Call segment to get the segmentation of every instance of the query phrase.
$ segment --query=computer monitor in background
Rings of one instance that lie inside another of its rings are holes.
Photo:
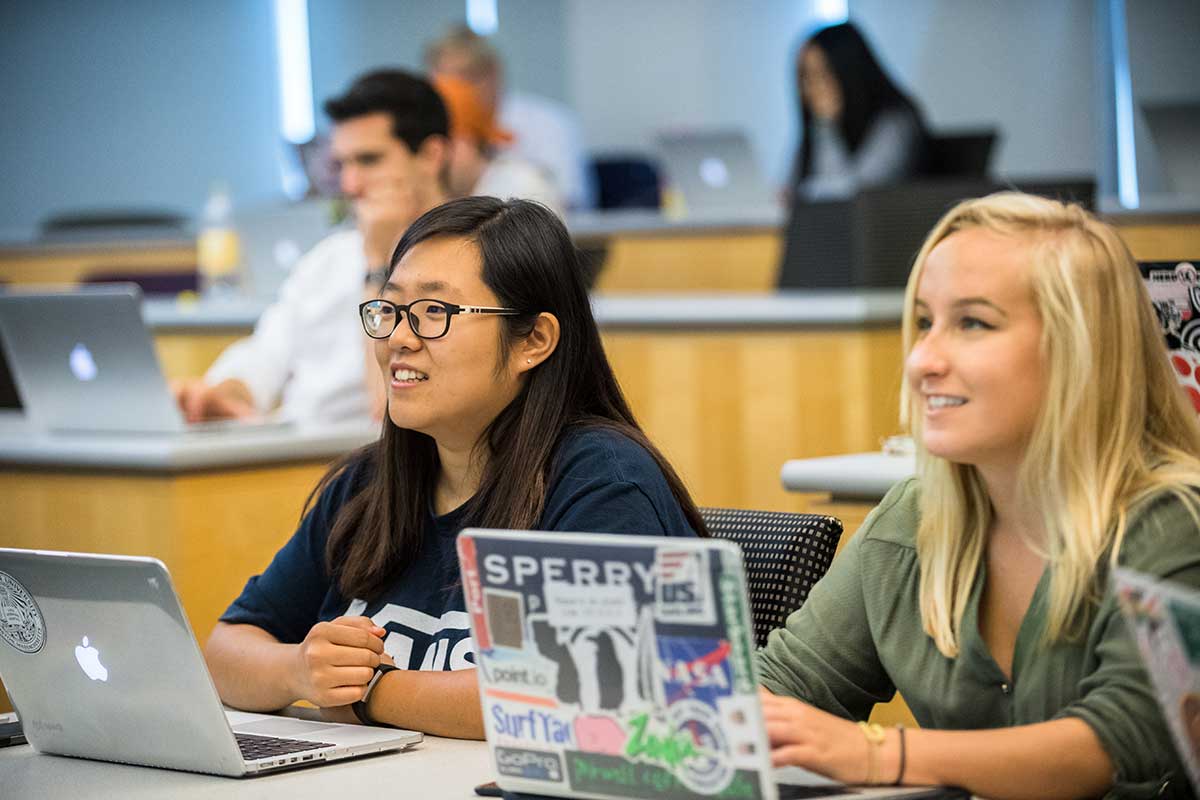
[[[953,204],[963,199],[986,194],[996,186],[989,181],[945,179],[920,181],[860,191],[852,200],[820,203],[798,203],[793,206],[786,233],[779,283],[780,289],[856,288],[897,288],[905,285],[913,259],[931,228]]]
[[[1090,176],[1043,176],[1039,177],[1006,179],[1001,181],[993,191],[1009,189],[1045,197],[1063,202],[1076,203],[1093,213],[1096,209],[1096,180]]]
[[[2,338],[0,340],[0,414],[5,414],[11,412],[18,412],[23,410],[23,405],[5,353],[5,349]]]
[[[905,286],[913,261],[925,239],[938,220],[957,202],[1003,190],[1017,190],[1070,202],[1094,209],[1095,182],[1092,178],[1070,177],[1009,181],[986,179],[927,179],[860,191],[852,200],[817,203],[794,203],[787,226],[779,276],[779,289],[864,288],[897,288]]]
[[[850,249],[853,201],[848,201],[794,202],[784,233],[784,245],[779,274],[779,289],[803,289],[846,288],[856,285]]]

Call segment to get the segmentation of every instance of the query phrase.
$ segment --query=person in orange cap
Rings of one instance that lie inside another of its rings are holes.
[[[492,107],[483,99],[474,85],[464,79],[440,74],[430,80],[447,109],[451,142],[447,184],[453,196],[479,195],[534,200],[543,204],[561,216],[564,208],[564,199],[552,180],[537,166],[519,157],[506,146],[513,142],[512,134],[498,125]]]

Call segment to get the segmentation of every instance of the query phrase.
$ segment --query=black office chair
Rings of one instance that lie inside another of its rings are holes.
[[[124,209],[98,209],[61,212],[49,216],[40,223],[40,236],[44,239],[81,239],[126,238],[137,236],[144,238],[179,238],[187,236],[187,216],[169,211]]]
[[[595,157],[591,163],[597,189],[597,209],[624,209],[641,208],[658,209],[660,205],[660,185],[659,170],[653,161],[646,157],[632,154]]]
[[[118,269],[100,269],[84,274],[80,279],[81,284],[133,283],[138,285],[145,296],[173,296],[185,292],[200,292],[200,277],[198,271],[194,269],[177,271],[166,270],[151,272],[126,271]]]
[[[788,615],[803,605],[812,587],[826,572],[832,560],[843,529],[839,519],[826,515],[716,508],[701,508],[700,513],[713,536],[735,542],[741,548],[745,565],[756,645],[765,646],[769,632],[783,625]]]
[[[999,135],[995,129],[982,129],[947,133],[929,134],[921,175],[931,177],[982,178],[987,176],[990,159]]]

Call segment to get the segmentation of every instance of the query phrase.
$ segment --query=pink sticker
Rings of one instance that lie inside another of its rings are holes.
[[[580,751],[620,756],[623,752],[626,741],[626,735],[616,720],[610,717],[593,715],[578,717],[575,722],[575,738]]]

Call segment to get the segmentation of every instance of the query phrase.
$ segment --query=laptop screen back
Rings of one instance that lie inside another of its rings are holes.
[[[671,184],[681,194],[687,215],[743,213],[773,207],[773,201],[745,134],[737,130],[661,132],[658,138],[663,163]]]
[[[114,285],[60,293],[13,293],[0,295],[0,337],[30,420],[41,429],[61,431],[177,432],[183,430],[183,423],[159,367],[157,357],[140,312],[140,292],[132,285]]]
[[[691,798],[724,794],[743,798],[774,797],[753,662],[753,649],[740,552],[731,542],[669,538],[467,530],[458,539],[466,600],[475,639],[486,733],[502,788],[541,794],[623,798]]]
[[[238,771],[241,761],[192,633],[162,564],[154,559],[37,552],[0,549],[0,612],[7,624],[0,628],[0,670],[30,742],[39,751],[90,758],[211,771],[213,753],[225,753],[228,773]]]

